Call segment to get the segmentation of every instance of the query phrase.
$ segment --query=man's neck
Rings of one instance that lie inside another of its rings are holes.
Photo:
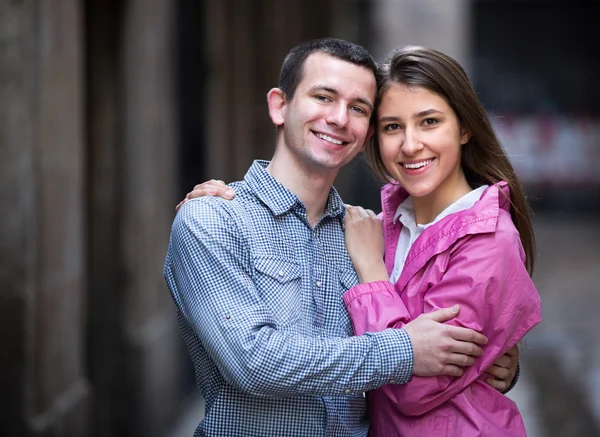
[[[306,208],[307,218],[312,227],[316,226],[319,220],[324,214],[328,199],[334,181],[338,171],[319,172],[315,171],[311,171],[300,165],[295,160],[284,158],[276,153],[269,165],[267,167],[267,171],[279,182],[298,197],[303,203]]]

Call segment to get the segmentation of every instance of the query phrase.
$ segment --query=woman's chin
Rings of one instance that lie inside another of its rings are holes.
[[[416,198],[425,197],[429,195],[430,195],[433,190],[427,187],[422,187],[411,185],[410,184],[404,185],[401,183],[399,184],[407,191],[410,196]]]

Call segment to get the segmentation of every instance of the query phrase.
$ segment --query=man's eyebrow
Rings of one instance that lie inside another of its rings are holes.
[[[315,85],[308,90],[311,92],[320,91],[324,91],[328,92],[332,94],[338,95],[339,93],[336,89],[329,87],[331,86],[323,85]]]
[[[326,85],[315,85],[309,89],[309,92],[324,91],[337,96],[339,93],[337,90]],[[374,105],[367,99],[362,97],[358,97],[354,99],[354,100],[368,107],[370,109],[369,110],[373,111]]]
[[[360,97],[356,98],[356,102],[357,101],[368,107],[370,111],[373,111],[374,107],[372,103],[368,100],[364,98]]]

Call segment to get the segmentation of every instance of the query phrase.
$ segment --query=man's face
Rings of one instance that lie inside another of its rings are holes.
[[[292,101],[287,101],[284,107],[283,128],[284,146],[297,164],[306,168],[310,171],[325,172],[336,170],[350,161],[364,148],[364,144],[370,134],[370,121],[373,110],[376,87],[375,77],[369,69],[338,59],[323,53],[313,53],[306,60],[303,67],[303,77],[297,88]]]

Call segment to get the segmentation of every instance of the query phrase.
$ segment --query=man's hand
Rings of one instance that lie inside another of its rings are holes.
[[[462,367],[471,366],[477,357],[483,353],[480,345],[487,344],[487,338],[481,334],[470,329],[448,325],[441,323],[455,317],[459,311],[459,306],[455,305],[450,308],[441,309],[434,312],[421,315],[416,319],[404,326],[405,331],[409,334],[413,347],[414,359],[413,374],[419,376],[436,376],[441,375],[460,376],[464,373]]]
[[[176,212],[189,200],[195,198],[205,196],[218,196],[225,199],[230,200],[235,196],[235,192],[222,181],[213,179],[200,184],[196,185],[192,191],[188,193],[184,199],[176,206]]]
[[[502,356],[497,359],[491,367],[484,372],[491,376],[490,378],[486,379],[486,383],[501,392],[505,392],[512,383],[516,375],[519,362],[519,354],[518,347],[515,345]]]

